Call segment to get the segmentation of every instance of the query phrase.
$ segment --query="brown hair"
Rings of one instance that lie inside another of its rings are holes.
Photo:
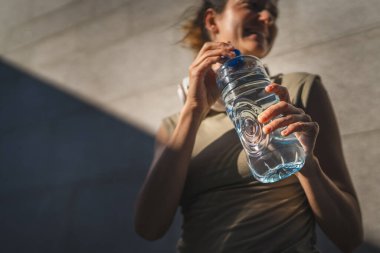
[[[205,26],[204,20],[207,9],[211,8],[217,13],[222,13],[224,10],[228,0],[202,0],[202,4],[195,10],[192,8],[185,11],[186,12],[195,12],[191,18],[186,18],[182,26],[182,30],[186,33],[180,42],[183,45],[191,49],[196,53],[201,49],[204,43],[210,41],[210,38],[207,30]],[[278,15],[277,0],[271,0],[265,2],[267,3],[265,6],[270,12],[275,19]],[[271,33],[271,40],[273,41],[277,31],[276,27]]]
[[[185,46],[190,48],[197,53],[201,48],[205,42],[210,41],[210,39],[207,29],[206,31],[204,20],[206,11],[210,8],[214,9],[218,13],[222,13],[228,0],[202,0],[202,4],[196,11],[195,15],[190,19],[186,20],[182,26],[182,30],[185,32],[185,36],[182,38],[181,43]],[[190,12],[190,9],[186,10]]]

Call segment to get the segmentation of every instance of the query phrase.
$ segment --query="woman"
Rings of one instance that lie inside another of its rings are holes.
[[[187,33],[185,42],[199,52],[189,69],[189,87],[185,103],[180,113],[164,119],[157,135],[157,145],[155,157],[141,191],[136,208],[135,226],[138,233],[147,240],[154,240],[163,236],[173,220],[177,207],[181,206],[183,217],[183,232],[177,246],[178,252],[318,252],[315,246],[315,221],[343,252],[350,252],[361,243],[363,234],[359,203],[344,160],[338,128],[329,99],[318,77],[313,75],[302,73],[286,75],[278,79],[283,85],[272,83],[265,91],[277,94],[282,101],[270,107],[259,116],[259,121],[266,124],[264,131],[269,132],[285,126],[284,135],[295,133],[306,153],[305,166],[295,175],[274,184],[262,184],[251,177],[242,147],[230,121],[224,112],[215,80],[215,73],[223,56],[233,57],[235,47],[247,55],[252,55],[262,58],[267,55],[272,47],[277,30],[276,26],[277,8],[275,1],[265,0],[204,0],[194,20],[185,26]],[[284,117],[270,121],[281,113]],[[285,86],[289,87],[290,94]]]

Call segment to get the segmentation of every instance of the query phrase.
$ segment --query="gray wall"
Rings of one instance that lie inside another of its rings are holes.
[[[0,54],[3,59],[0,63],[0,192],[0,252],[172,252],[179,232],[179,218],[165,238],[155,243],[145,242],[134,234],[132,226],[133,201],[151,160],[153,142],[152,135],[157,128],[161,118],[178,110],[180,106],[176,93],[176,86],[185,75],[192,58],[191,53],[175,44],[182,36],[176,24],[185,9],[192,4],[188,1],[118,0],[0,0]],[[366,243],[356,252],[378,252],[380,247],[379,199],[376,198],[380,176],[376,172],[380,159],[380,118],[378,114],[380,89],[376,82],[379,78],[380,32],[380,0],[357,1],[351,0],[316,1],[310,0],[281,0],[280,5],[279,36],[273,51],[265,60],[273,73],[299,71],[306,71],[320,75],[332,99],[340,127],[346,159],[360,199],[363,214]],[[321,248],[334,253],[334,247],[319,233]]]

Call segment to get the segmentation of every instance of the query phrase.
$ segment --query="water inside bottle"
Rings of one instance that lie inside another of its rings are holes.
[[[233,121],[237,133],[246,153],[248,164],[254,177],[258,180],[264,183],[272,183],[288,177],[301,169],[304,163],[304,150],[294,134],[285,137],[281,135],[282,128],[270,133],[271,134],[265,134],[262,129],[264,125],[257,121],[257,116],[267,108],[280,100],[274,93],[268,93],[264,90],[268,82],[245,82],[244,85],[239,86],[223,95],[228,115]]]

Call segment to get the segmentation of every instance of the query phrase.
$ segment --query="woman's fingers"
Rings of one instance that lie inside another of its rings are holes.
[[[209,42],[205,43],[194,61],[189,68],[189,76],[195,80],[199,80],[199,78],[204,78],[204,74],[209,70],[210,70],[212,66],[219,62],[223,56],[230,57],[235,57],[234,48],[231,44],[222,42]]]
[[[307,131],[314,130],[309,128],[311,127],[315,128],[315,122],[312,122],[312,118],[301,109],[294,106],[284,101],[280,101],[279,103],[273,105],[268,108],[258,116],[258,121],[263,124],[268,123],[264,126],[263,131],[267,134],[276,130],[277,129],[287,127],[281,133],[286,136],[294,132]]]
[[[201,49],[198,54],[195,60],[195,61],[206,52],[210,50],[212,50],[220,48],[224,48],[232,50],[234,49],[232,45],[230,43],[220,42],[206,42]]]
[[[195,68],[201,64],[206,60],[211,57],[219,56],[217,57],[219,57],[218,61],[219,60],[223,57],[221,56],[232,58],[236,56],[233,50],[233,47],[229,48],[224,47],[220,47],[218,48],[211,49],[207,51],[206,51],[203,53],[198,55],[198,56],[195,60],[191,66],[191,67]]]
[[[265,87],[265,89],[267,92],[274,93],[279,97],[280,101],[290,102],[290,99],[289,94],[287,88],[281,85],[275,83],[271,83]]]
[[[280,128],[286,127],[292,124],[299,122],[308,122],[310,121],[310,117],[308,115],[304,114],[292,114],[283,117],[277,118],[272,121],[271,122],[264,126],[263,131],[267,134],[276,130]]]
[[[280,133],[284,136],[291,135],[289,134],[301,132],[304,133],[308,133],[308,135],[316,136],[318,134],[319,130],[319,126],[317,122],[298,122],[291,124],[284,130]]]
[[[296,107],[290,104],[289,94],[286,88],[278,84],[272,83],[265,88],[266,91],[274,93],[279,96],[281,101],[269,107],[258,116],[258,121],[263,124],[267,123],[262,130],[267,134],[281,128],[286,128],[281,131],[281,135],[286,136],[294,133],[304,149],[305,153],[312,153],[314,148],[315,142],[319,129],[317,122],[312,121],[311,117],[305,113],[302,109]]]
[[[203,76],[204,71],[208,69],[211,65],[216,63],[220,60],[220,56],[216,55],[218,56],[210,56],[206,58],[195,66],[191,66],[190,71],[190,77],[196,78],[200,78],[202,74]]]
[[[304,114],[303,110],[283,101],[281,101],[269,107],[257,117],[260,123],[266,123],[270,121],[272,119],[280,115],[299,114]]]
[[[210,107],[216,101],[220,94],[220,93],[217,87],[214,69],[221,63],[221,59],[223,56],[234,57],[233,47],[230,43],[216,42],[206,42],[189,68],[189,88],[187,96],[187,101],[189,105],[203,113],[208,111]]]

